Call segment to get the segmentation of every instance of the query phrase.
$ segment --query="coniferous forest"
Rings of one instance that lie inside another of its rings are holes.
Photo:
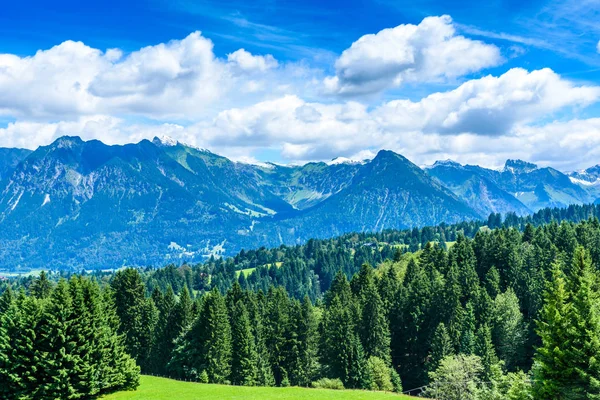
[[[199,382],[254,386],[298,386],[396,391],[438,399],[587,399],[600,398],[600,280],[600,226],[595,205],[543,211],[531,217],[491,215],[488,221],[372,234],[354,234],[326,240],[312,240],[303,245],[245,251],[230,259],[211,259],[202,264],[66,276],[54,273],[3,282],[0,303],[0,391],[2,398],[76,399],[93,397],[116,390],[136,389],[140,372]]]

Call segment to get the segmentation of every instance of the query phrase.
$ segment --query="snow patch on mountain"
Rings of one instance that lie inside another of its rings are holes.
[[[600,185],[600,178],[596,178],[598,179],[592,181],[592,180],[581,179],[571,176],[568,178],[570,179],[572,183],[587,186],[593,186]]]

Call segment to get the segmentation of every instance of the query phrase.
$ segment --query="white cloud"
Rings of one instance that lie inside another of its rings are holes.
[[[279,64],[272,55],[262,56],[255,56],[243,49],[240,49],[230,54],[229,53],[227,58],[230,63],[234,64],[242,70],[247,71],[258,71],[263,72],[269,69],[276,68]]]
[[[336,61],[336,75],[324,80],[325,87],[330,92],[353,95],[378,92],[401,84],[406,81],[427,82],[462,76],[501,63],[502,59],[499,49],[495,46],[457,35],[450,16],[426,17],[419,25],[408,24],[382,30],[376,34],[365,35],[352,44],[350,48],[346,49]]]
[[[533,121],[569,106],[586,106],[600,99],[600,86],[575,86],[572,82],[565,80],[548,68],[531,72],[518,68],[508,71],[499,77],[489,76],[465,82],[456,89],[451,91],[432,94],[417,102],[406,100],[394,100],[380,107],[375,113],[379,118],[381,124],[389,129],[410,130],[421,130],[425,132],[443,134],[474,133],[480,135],[501,135],[510,133],[515,124]]]
[[[0,128],[0,143],[5,147],[13,147],[34,149],[39,146],[48,145],[59,137],[64,136],[80,136],[85,140],[98,139],[110,144],[136,141],[141,137],[134,135],[128,137],[124,136],[122,128],[122,122],[120,119],[103,115],[76,118],[76,120],[51,123],[24,121],[19,121],[8,124],[6,128]]]
[[[90,47],[80,42],[67,41],[48,50],[41,50],[31,57],[20,57],[8,54],[0,54],[0,114],[32,119],[76,118],[85,115],[108,114],[140,114],[155,118],[176,117],[190,119],[200,119],[223,108],[254,102],[258,93],[267,96],[274,92],[284,83],[288,89],[301,80],[299,76],[305,72],[301,66],[289,65],[280,66],[272,55],[258,56],[241,49],[229,55],[227,59],[217,58],[213,51],[213,43],[198,32],[194,32],[185,38],[142,48],[124,56],[120,49],[110,49],[105,52]]]
[[[598,41],[596,48],[597,52],[600,53],[600,41]]]

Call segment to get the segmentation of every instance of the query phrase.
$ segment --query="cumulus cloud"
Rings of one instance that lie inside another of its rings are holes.
[[[41,50],[31,57],[20,57],[8,54],[0,54],[0,114],[32,119],[75,118],[85,115],[108,114],[142,114],[157,118],[172,116],[194,119],[206,116],[209,108],[227,107],[244,102],[243,93],[254,95],[258,92],[276,92],[281,83],[292,84],[303,68],[291,66],[280,66],[272,55],[254,55],[242,49],[230,54],[226,60],[216,57],[213,50],[213,43],[198,32],[194,32],[185,38],[142,48],[127,55],[118,49],[110,49],[104,52],[88,46],[81,42],[67,41],[47,50]],[[262,73],[260,79],[250,76],[255,73]],[[251,103],[255,99],[250,96],[246,100]],[[235,91],[237,96],[230,96]]]
[[[598,41],[596,48],[597,52],[600,53],[600,41]]]
[[[96,139],[104,141],[108,143],[119,143],[123,140],[129,140],[134,141],[137,137],[124,137],[122,127],[122,120],[109,116],[102,115],[92,116],[80,117],[72,121],[65,121],[49,123],[44,122],[18,121],[10,123],[4,128],[0,128],[0,141],[4,147],[11,147],[35,149],[36,147],[49,144],[61,136],[79,136],[86,140]]]
[[[419,25],[405,24],[361,37],[342,53],[335,63],[336,75],[325,79],[324,83],[328,92],[351,95],[372,93],[398,86],[404,82],[428,82],[462,76],[489,67],[497,65],[503,61],[500,52],[496,46],[469,39],[456,34],[451,17],[426,17]]]
[[[263,72],[269,69],[276,68],[278,64],[277,60],[272,55],[262,56],[255,56],[243,49],[240,49],[230,54],[229,54],[227,58],[230,63],[234,64],[242,70],[247,71],[256,71]]]
[[[388,102],[375,112],[381,123],[389,129],[410,130],[421,130],[425,132],[443,134],[474,133],[480,135],[500,135],[510,133],[515,123],[525,123],[550,114],[568,106],[586,106],[600,99],[600,86],[577,86],[547,68],[531,72],[515,67],[499,77],[490,76],[468,81],[451,91],[432,94],[417,102],[406,100],[396,100]]]

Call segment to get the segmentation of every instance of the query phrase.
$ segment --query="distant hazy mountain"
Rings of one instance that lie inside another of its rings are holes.
[[[525,215],[533,212],[512,194],[501,188],[488,177],[486,177],[487,173],[482,173],[478,167],[464,166],[452,161],[438,161],[431,167],[426,170],[432,176],[436,178],[452,191],[455,195],[467,202],[467,204],[481,215],[489,215],[491,212],[504,214],[508,212],[515,212],[519,215]]]
[[[487,210],[499,212],[513,211],[523,215],[528,210],[535,211],[547,207],[563,207],[573,204],[591,203],[594,199],[593,194],[585,188],[573,182],[568,175],[550,167],[540,168],[537,165],[520,160],[508,160],[502,170],[492,170],[477,166],[443,163],[434,165],[428,172],[434,176],[464,199],[474,208],[482,212]]]
[[[0,150],[4,156],[0,166],[0,267],[87,268],[113,268],[125,265],[160,265],[168,262],[199,261],[210,255],[231,254],[242,248],[298,243],[313,237],[325,237],[352,231],[377,231],[390,228],[403,228],[486,217],[491,212],[514,212],[524,214],[545,206],[587,202],[596,198],[584,187],[558,171],[518,161],[509,161],[502,172],[448,162],[439,162],[425,172],[402,156],[390,151],[381,151],[372,161],[356,162],[342,159],[296,166],[268,164],[254,165],[235,162],[206,150],[194,148],[166,138],[120,146],[109,146],[97,141],[84,142],[79,137],[64,137],[33,152],[8,149]]]

